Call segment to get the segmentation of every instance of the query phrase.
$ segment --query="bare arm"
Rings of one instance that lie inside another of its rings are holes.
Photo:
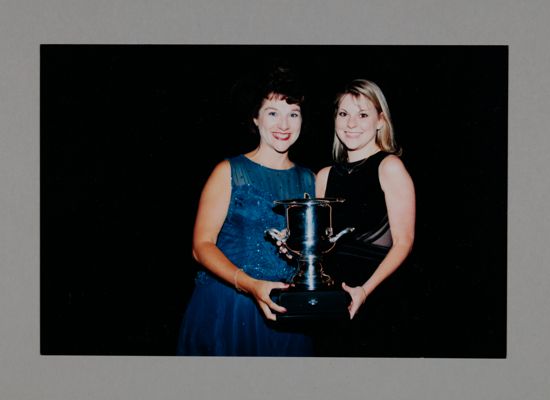
[[[273,302],[269,296],[272,288],[285,288],[289,286],[281,282],[271,282],[254,279],[239,269],[239,267],[232,263],[216,245],[217,239],[228,212],[231,195],[231,173],[229,161],[223,161],[217,165],[208,179],[203,189],[198,207],[193,236],[193,257],[202,265],[220,278],[244,291],[249,293],[253,296],[268,319],[275,320],[275,316],[270,309],[281,312],[287,311]]]
[[[230,262],[216,245],[218,235],[222,227],[228,211],[229,207],[231,193],[230,172],[230,166],[228,161],[223,161],[217,165],[208,179],[203,189],[200,199],[193,234],[193,255],[196,260],[215,274],[231,284],[232,275],[237,268],[234,264]]]
[[[415,196],[414,185],[410,176],[399,158],[392,155],[385,158],[379,168],[379,179],[384,192],[393,244],[388,253],[371,276],[361,287],[351,288],[345,285],[344,289],[349,292],[352,297],[352,302],[350,306],[350,316],[353,317],[366,298],[376,287],[396,270],[403,262],[411,251],[414,239],[415,221]]]

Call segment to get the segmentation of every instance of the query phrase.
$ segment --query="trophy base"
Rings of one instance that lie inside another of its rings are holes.
[[[276,313],[277,317],[277,321],[295,321],[320,320],[349,319],[348,307],[351,301],[350,295],[346,292],[340,289],[330,289],[310,291],[291,288],[287,290],[273,290],[271,296],[272,300],[276,303],[286,308],[286,313]]]

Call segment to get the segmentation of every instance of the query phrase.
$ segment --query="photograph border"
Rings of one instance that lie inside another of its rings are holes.
[[[471,3],[419,1],[376,2],[366,5],[359,1],[320,4],[314,7],[304,2],[256,3],[241,1],[231,5],[223,1],[150,4],[121,0],[99,8],[91,2],[4,2],[0,7],[0,48],[5,56],[0,63],[0,75],[3,86],[1,103],[0,168],[3,195],[0,201],[3,275],[0,302],[3,306],[1,332],[3,343],[1,350],[0,393],[3,398],[37,399],[114,398],[213,398],[222,394],[228,399],[278,399],[285,395],[300,398],[388,398],[503,399],[507,398],[544,399],[550,391],[548,379],[550,319],[548,295],[549,273],[544,261],[550,256],[545,201],[548,197],[548,178],[540,172],[545,171],[549,140],[546,131],[550,121],[547,110],[550,100],[547,89],[550,64],[548,43],[550,6],[543,2],[522,3],[489,1]],[[509,122],[508,265],[508,355],[506,360],[340,359],[287,359],[128,357],[53,357],[39,356],[39,44],[46,43],[252,43],[357,44],[505,44],[510,46]]]

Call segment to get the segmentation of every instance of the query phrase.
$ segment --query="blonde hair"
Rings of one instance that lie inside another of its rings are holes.
[[[397,155],[401,155],[401,150],[397,144],[394,137],[394,131],[387,102],[383,93],[379,87],[374,82],[363,79],[356,79],[351,82],[336,96],[335,105],[335,118],[340,104],[343,97],[349,94],[356,98],[363,96],[372,102],[379,114],[382,113],[382,117],[385,122],[382,128],[378,130],[375,139],[375,143],[379,146],[382,151]],[[343,162],[347,161],[347,152],[345,147],[339,139],[335,130],[333,144],[333,157],[336,162]]]

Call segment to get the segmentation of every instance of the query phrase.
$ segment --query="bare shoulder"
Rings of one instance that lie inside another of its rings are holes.
[[[223,160],[216,165],[208,178],[204,189],[208,191],[218,192],[221,190],[226,190],[230,187],[231,183],[231,168],[230,164],[228,160]]]
[[[393,154],[389,154],[381,161],[380,166],[382,168],[395,168],[404,168],[404,165],[401,159],[397,156]]]
[[[317,173],[316,178],[316,197],[324,197],[325,195],[326,188],[329,174],[332,166],[328,166],[323,168]]]
[[[383,159],[380,164],[379,168],[379,172],[380,176],[391,176],[395,175],[404,174],[409,175],[402,160],[396,155],[390,154]]]
[[[230,164],[229,160],[226,159],[221,161],[215,166],[214,171],[215,171],[219,173],[226,173],[230,171]]]
[[[331,166],[327,166],[318,171],[317,175],[317,179],[323,178],[326,182],[326,179],[328,179],[328,176],[331,169]]]
[[[379,167],[379,175],[380,183],[384,191],[391,186],[408,186],[412,185],[412,180],[402,160],[397,155],[389,155],[382,160]]]
[[[225,178],[230,177],[231,173],[231,168],[230,163],[228,160],[224,160],[220,162],[214,167],[210,176],[212,178]]]

